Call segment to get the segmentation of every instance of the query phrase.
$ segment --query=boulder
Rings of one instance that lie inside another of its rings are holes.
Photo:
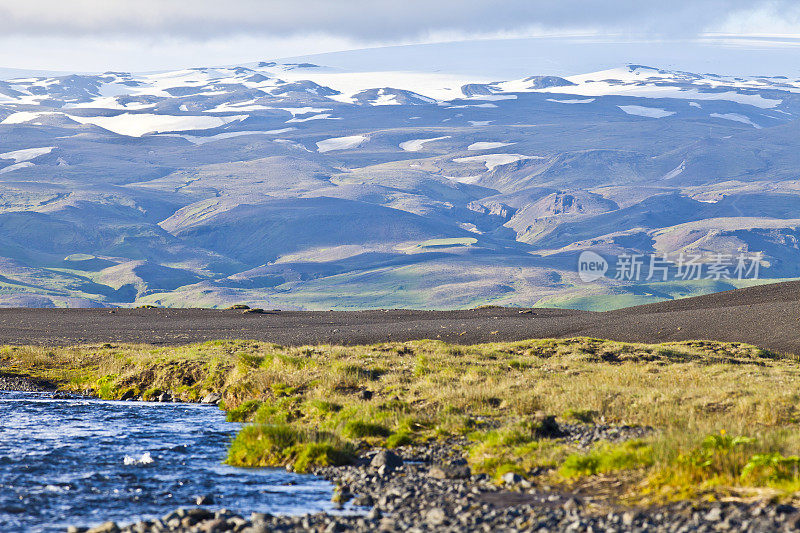
[[[217,405],[221,400],[221,395],[214,393],[209,393],[201,399],[200,404],[210,404]]]
[[[371,460],[370,465],[373,469],[381,471],[385,474],[403,466],[403,460],[393,452],[382,450],[375,455]]]

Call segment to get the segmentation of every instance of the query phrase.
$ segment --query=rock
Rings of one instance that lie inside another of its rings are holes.
[[[379,509],[376,508],[378,507],[375,507],[369,511],[366,516],[367,519],[372,521],[379,520],[382,518],[382,514]]]
[[[359,397],[362,401],[363,400],[367,401],[372,399],[373,397],[373,392],[365,389],[360,392]]]
[[[633,523],[635,518],[635,514],[631,511],[627,511],[623,513],[621,518],[623,525],[627,526],[631,526]]]
[[[403,466],[404,462],[398,455],[390,451],[382,450],[375,455],[370,462],[370,466],[374,469],[380,471],[383,466],[383,471],[382,475],[389,473],[398,468]]]
[[[332,498],[332,503],[344,504],[352,499],[353,495],[346,487],[338,487],[334,492]]]
[[[471,471],[469,467],[465,465],[455,464],[450,464],[448,465],[434,465],[429,470],[429,476],[438,479],[468,479],[471,475]]]
[[[214,393],[209,393],[201,399],[200,404],[210,404],[217,405],[221,400],[221,395]]]
[[[109,521],[94,527],[87,530],[86,533],[119,533],[120,529],[116,523],[112,521]]]
[[[425,513],[425,518],[426,522],[431,525],[436,526],[443,524],[446,520],[446,515],[444,511],[440,508],[432,508]]]
[[[352,503],[357,506],[365,507],[369,507],[374,505],[374,499],[368,494],[360,494],[352,499]]]
[[[381,519],[379,526],[379,531],[394,531],[398,530],[396,522],[391,518],[385,517]]]
[[[157,402],[169,402],[173,399],[172,398],[170,394],[166,392],[164,392],[159,395],[156,399]]]
[[[66,533],[83,533],[87,530],[84,528],[72,525],[67,528]]]
[[[250,521],[255,523],[256,522],[264,522],[272,518],[272,515],[268,513],[254,512],[250,514]]]
[[[252,525],[241,530],[240,533],[271,533],[272,529],[268,527],[264,522],[260,522]]]
[[[554,416],[538,411],[533,416],[533,421],[536,426],[535,431],[536,436],[540,438],[554,438],[562,436],[563,434]]]
[[[580,502],[575,498],[570,498],[566,500],[562,506],[563,509],[567,511],[573,511],[579,508],[580,506]]]
[[[214,517],[214,513],[206,509],[198,508],[194,508],[186,511],[185,516],[191,517],[199,521],[210,519]]]
[[[508,485],[514,485],[519,483],[524,479],[520,475],[514,472],[508,472],[504,474],[501,479],[504,483]]]
[[[341,532],[345,530],[345,527],[341,524],[335,521],[330,522],[323,532],[328,533],[337,533]]]
[[[196,526],[199,531],[206,533],[214,533],[226,530],[227,524],[226,520],[222,518],[216,518],[202,522],[197,526]]]
[[[705,519],[711,522],[719,522],[722,518],[722,509],[719,507],[714,507],[708,511],[705,516]]]
[[[195,504],[198,505],[212,505],[214,502],[214,498],[210,495],[204,495],[202,496],[197,496],[195,499]]]
[[[135,392],[131,389],[128,389],[120,398],[121,401],[131,400],[132,399],[136,396]]]

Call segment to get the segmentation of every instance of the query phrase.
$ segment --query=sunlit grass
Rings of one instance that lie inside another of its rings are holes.
[[[133,394],[149,400],[165,391],[182,400],[197,400],[209,392],[220,392],[230,421],[253,422],[235,441],[228,461],[241,465],[294,465],[299,468],[342,462],[357,445],[395,447],[457,437],[474,470],[498,477],[509,470],[552,483],[578,483],[595,476],[626,475],[628,492],[637,497],[663,499],[754,488],[791,492],[800,486],[800,436],[800,366],[795,357],[777,354],[743,344],[699,341],[650,345],[580,338],[459,346],[433,341],[351,346],[284,347],[253,341],[218,341],[180,347],[156,347],[144,345],[100,345],[62,348],[0,347],[0,371],[55,381],[65,390],[88,391],[111,399]],[[536,431],[536,422],[542,414],[557,415],[562,422],[640,425],[654,429],[641,443],[599,444],[588,451]],[[708,444],[721,437],[737,439],[730,447]],[[276,437],[294,434],[289,445]]]

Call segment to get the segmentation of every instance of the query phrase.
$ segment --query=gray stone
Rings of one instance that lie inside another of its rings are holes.
[[[112,521],[109,521],[94,527],[87,530],[86,533],[119,533],[120,529],[116,523]]]
[[[217,405],[221,400],[221,395],[214,393],[209,393],[201,399],[200,404],[210,404]]]
[[[382,467],[384,467],[384,474],[403,466],[403,460],[393,452],[382,450],[375,455],[370,462],[370,466],[374,469],[378,470]]]
[[[502,475],[502,481],[508,485],[512,485],[520,483],[524,479],[520,475],[514,472],[508,472]]]
[[[195,504],[198,505],[211,505],[215,502],[213,496],[209,495],[204,495],[202,496],[197,496],[195,499]]]
[[[471,475],[471,471],[469,467],[465,465],[455,464],[448,465],[434,465],[429,470],[429,475],[434,478],[439,479],[468,479]]]
[[[622,521],[623,525],[627,526],[631,526],[633,523],[635,518],[635,514],[633,512],[627,511],[622,514]]]
[[[719,522],[722,518],[722,509],[719,507],[714,507],[708,511],[705,516],[705,519],[712,522]]]
[[[435,526],[443,524],[446,520],[446,515],[444,511],[440,508],[433,508],[428,510],[425,516],[426,521],[431,525]]]

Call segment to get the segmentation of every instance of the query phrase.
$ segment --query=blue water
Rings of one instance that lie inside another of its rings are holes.
[[[63,531],[69,525],[92,526],[110,519],[126,524],[136,520],[159,517],[176,508],[194,506],[196,496],[211,495],[215,502],[208,509],[224,508],[247,515],[254,510],[282,515],[331,510],[332,485],[325,481],[276,469],[242,469],[222,465],[228,445],[239,425],[225,422],[223,413],[213,407],[190,404],[157,404],[141,402],[110,402],[95,400],[54,400],[45,394],[0,392],[0,529],[3,533]]]

